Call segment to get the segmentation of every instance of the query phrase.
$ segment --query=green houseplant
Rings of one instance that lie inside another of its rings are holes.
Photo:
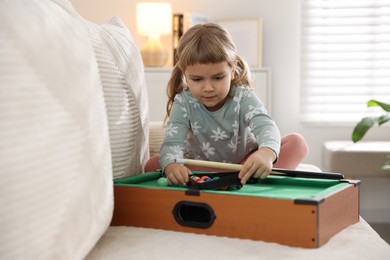
[[[374,126],[376,123],[380,126],[385,123],[390,121],[390,104],[389,104],[375,100],[374,101],[373,99],[368,101],[367,106],[370,107],[378,106],[382,108],[383,109],[385,113],[379,116],[371,116],[362,118],[357,124],[353,130],[352,135],[352,141],[356,143],[357,142],[361,140],[370,128]],[[383,167],[384,170],[390,170],[390,161],[388,161]]]

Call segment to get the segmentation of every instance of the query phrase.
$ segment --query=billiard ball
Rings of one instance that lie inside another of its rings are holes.
[[[164,177],[162,177],[158,179],[157,182],[158,186],[168,186],[168,182],[166,178]]]

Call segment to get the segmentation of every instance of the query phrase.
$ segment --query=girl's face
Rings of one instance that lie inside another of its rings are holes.
[[[208,64],[198,64],[192,65],[187,67],[185,71],[185,77],[187,82],[188,88],[192,95],[204,105],[208,111],[216,111],[223,106],[226,100],[230,90],[231,79],[232,80],[234,76],[234,67],[230,67],[227,62],[220,62],[222,63]]]

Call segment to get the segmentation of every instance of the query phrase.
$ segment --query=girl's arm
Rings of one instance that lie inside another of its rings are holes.
[[[185,185],[189,180],[188,176],[190,172],[187,167],[175,163],[175,159],[182,159],[184,150],[185,142],[189,128],[190,129],[188,117],[182,112],[186,110],[182,102],[175,100],[175,102],[173,103],[170,115],[167,125],[165,137],[162,145],[160,149],[160,164],[164,173],[167,178],[169,184],[181,185]]]
[[[279,130],[276,124],[273,120],[267,113],[267,112],[259,98],[255,95],[254,91],[251,92],[254,94],[245,96],[242,100],[241,107],[241,111],[243,114],[245,119],[245,123],[250,127],[251,131],[255,137],[258,145],[258,150],[250,155],[244,164],[239,174],[239,178],[241,178],[241,182],[244,184],[251,176],[265,178],[271,173],[273,163],[277,160],[280,149],[280,139],[281,139]]]

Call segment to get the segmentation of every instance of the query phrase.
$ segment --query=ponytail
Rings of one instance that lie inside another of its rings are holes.
[[[247,86],[251,87],[252,85],[252,77],[251,72],[249,66],[245,60],[241,57],[238,54],[236,57],[237,64],[235,72],[235,77],[232,82],[233,85]]]
[[[176,64],[173,68],[167,87],[167,91],[168,101],[166,107],[166,116],[164,120],[164,122],[166,122],[170,115],[171,110],[176,94],[181,93],[183,90],[183,74],[181,70],[178,66],[178,64]]]

